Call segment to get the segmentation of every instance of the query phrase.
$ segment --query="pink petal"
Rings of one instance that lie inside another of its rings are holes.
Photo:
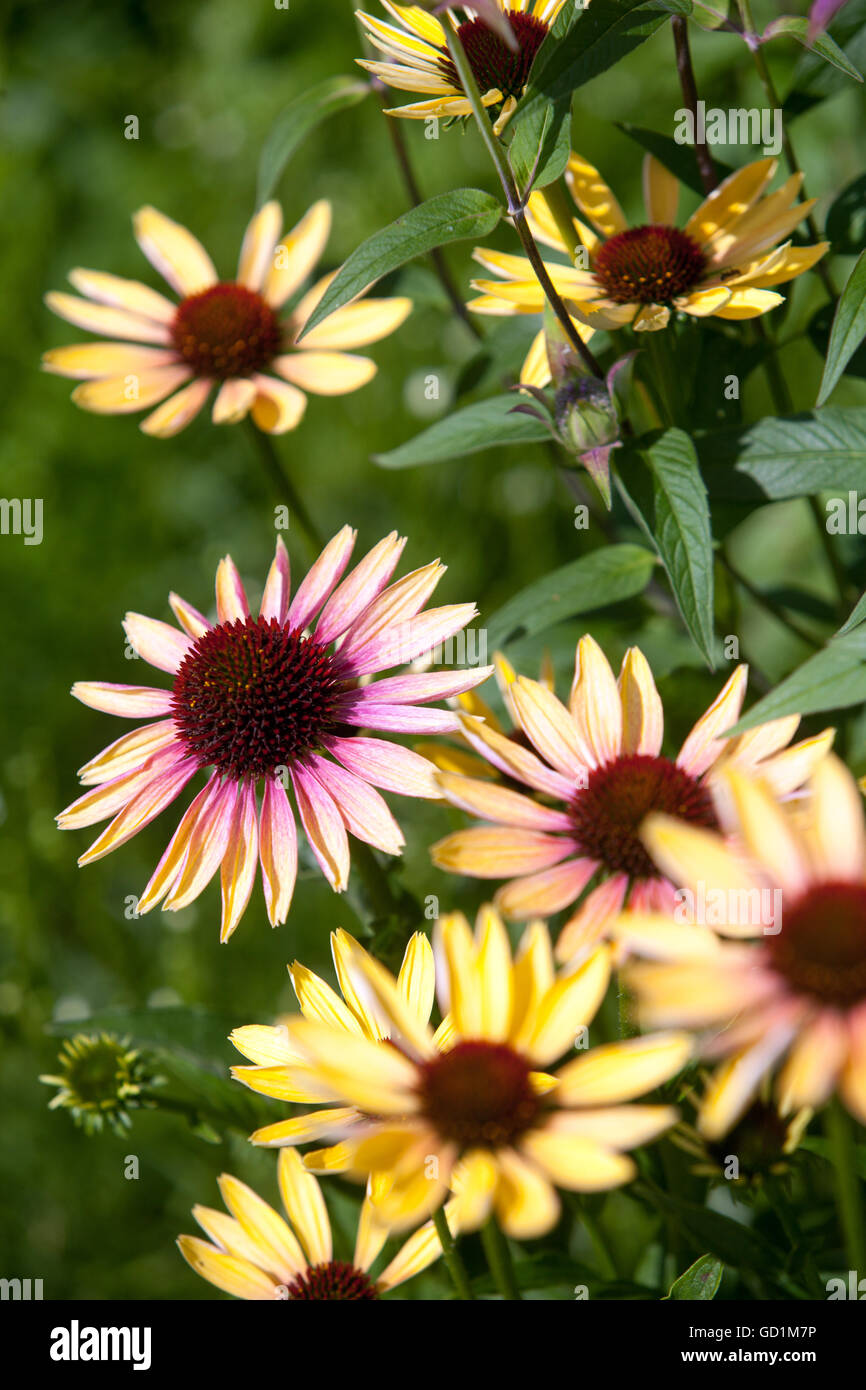
[[[197,770],[196,762],[187,760],[164,772],[155,779],[127,804],[79,860],[79,864],[89,863],[104,856],[130,839],[173,801]]]
[[[297,764],[290,770],[302,823],[312,850],[326,878],[336,892],[342,892],[347,885],[350,863],[349,846],[344,822],[331,796],[302,764]]]
[[[317,641],[327,644],[335,640],[345,632],[380,592],[388,581],[400,558],[406,540],[393,532],[375,546],[333,592],[322,611],[316,630]]]
[[[291,628],[306,628],[318,612],[338,581],[348,563],[355,543],[356,533],[348,526],[344,526],[327,544],[299,586],[288,612],[287,621]]]
[[[178,911],[189,905],[203,890],[214,876],[227,850],[239,788],[237,783],[227,782],[212,792],[209,802],[202,810],[192,830],[182,872],[175,881],[165,901],[163,911]]]
[[[138,901],[137,910],[140,916],[150,911],[165,897],[182,873],[186,864],[190,838],[202,813],[211,803],[219,788],[219,774],[214,772],[186,810]]]
[[[261,602],[260,616],[268,620],[273,619],[284,625],[288,610],[290,590],[290,566],[288,553],[282,538],[278,537],[276,544],[275,556],[270,568]]]
[[[232,935],[246,908],[253,888],[258,862],[258,828],[255,792],[251,784],[243,784],[238,795],[229,841],[221,866],[222,916],[220,940],[224,943]]]
[[[164,622],[131,612],[126,615],[123,625],[129,642],[140,657],[159,669],[175,675],[193,644],[191,638]]]
[[[440,799],[441,792],[436,784],[436,766],[414,751],[384,740],[359,736],[350,738],[331,737],[323,741],[326,748],[342,765],[372,785],[387,791],[429,799]]]
[[[147,718],[171,713],[172,691],[146,687],[99,682],[75,682],[70,693],[89,708],[127,718]]]
[[[85,793],[56,817],[60,829],[76,829],[91,825],[114,815],[152,785],[164,774],[180,764],[186,755],[177,744],[152,755],[142,767],[133,769],[109,779]]]
[[[285,789],[276,779],[266,779],[260,818],[259,850],[262,870],[264,892],[269,920],[272,926],[281,925],[285,920],[291,904],[297,874],[297,837],[294,819]]]
[[[473,603],[444,606],[386,627],[379,636],[362,647],[353,649],[349,655],[342,647],[340,654],[348,670],[356,676],[408,663],[438,647],[466,626],[479,613]]]
[[[173,591],[169,596],[169,603],[179,623],[183,629],[193,640],[197,640],[209,630],[211,625],[204,615]]]
[[[361,688],[356,692],[357,698],[377,703],[421,703],[453,697],[483,682],[493,671],[492,665],[468,670],[454,670],[431,672],[386,678]]]
[[[239,573],[230,556],[226,556],[219,562],[216,578],[216,600],[218,623],[232,623],[239,620],[244,621],[249,614],[249,608],[243,585]]]
[[[514,879],[496,893],[497,906],[508,916],[521,920],[552,915],[573,904],[598,868],[597,861],[576,857],[546,870]]]
[[[432,734],[454,732],[460,728],[458,716],[447,710],[432,710],[403,705],[375,704],[371,702],[359,701],[350,705],[339,705],[339,716],[342,721],[353,726],[392,732],[415,734]]]
[[[387,637],[393,645],[403,625],[421,610],[445,571],[445,567],[435,561],[408,574],[383,591],[363,610],[347,633],[341,649],[345,657],[356,654],[372,644],[380,645]],[[398,658],[390,664],[397,664],[403,658]]]
[[[400,854],[405,842],[401,830],[381,795],[357,776],[336,763],[331,763],[315,754],[309,754],[305,759],[305,764],[333,799],[349,832],[358,838],[392,855]]]

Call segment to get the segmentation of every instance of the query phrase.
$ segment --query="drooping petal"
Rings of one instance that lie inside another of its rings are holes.
[[[343,892],[348,881],[350,862],[350,852],[344,822],[331,796],[308,769],[299,763],[289,769],[304,830],[311,848],[327,880],[335,892]]]
[[[184,297],[201,292],[217,282],[216,270],[209,256],[197,239],[185,228],[150,206],[145,206],[134,215],[133,224],[136,239],[145,255],[176,292]]]

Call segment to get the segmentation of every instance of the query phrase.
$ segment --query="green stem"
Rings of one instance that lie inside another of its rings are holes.
[[[444,1208],[440,1206],[434,1213],[432,1218],[443,1250],[443,1258],[459,1299],[464,1300],[474,1300],[475,1296],[470,1283],[468,1274],[446,1220]]]
[[[458,290],[441,248],[430,250],[429,257],[435,273],[456,317],[465,325],[477,340],[483,341],[484,335],[482,329],[469,312]],[[411,162],[402,122],[399,118],[393,118],[386,115],[385,119],[392,147],[411,207],[418,207],[424,199]],[[377,78],[373,84],[379,92],[383,107],[385,102],[384,85]]]
[[[665,418],[664,424],[674,425],[677,420],[677,405],[678,395],[675,369],[672,350],[672,340],[669,335],[673,333],[673,327],[657,331],[651,331],[646,334],[646,349],[648,360],[651,366],[656,398]]]
[[[837,610],[841,618],[846,617],[849,607],[847,596],[849,587],[846,573],[826,527],[826,517],[817,498],[811,495],[807,500],[827,563],[833,578],[837,594]]]
[[[776,86],[771,74],[761,45],[756,41],[757,33],[751,9],[751,0],[737,0],[744,30],[750,41],[749,45],[758,76],[763,86],[769,104],[775,110],[781,110],[782,106]],[[787,127],[783,121],[782,142],[790,174],[802,173]],[[838,295],[833,281],[823,259],[814,266],[830,299],[834,300]],[[821,234],[811,212],[805,219],[811,237],[816,241],[821,241]],[[806,200],[805,185],[801,184],[798,196],[801,202]]]
[[[490,1271],[503,1299],[508,1301],[521,1300],[521,1295],[516,1280],[510,1253],[505,1238],[496,1222],[492,1216],[481,1231],[482,1242]]]
[[[448,48],[465,94],[470,103],[477,126],[505,193],[508,211],[538,281],[569,342],[591,373],[599,379],[604,381],[604,374],[595,356],[580,337],[562,299],[555,289],[526,219],[524,202],[520,196],[504,150],[494,134],[492,126],[482,102],[480,92],[453,19],[447,27]]]
[[[245,424],[271,484],[278,502],[288,506],[290,518],[297,521],[313,556],[318,556],[324,546],[325,542],[312,519],[292,479],[277,452],[271,436],[261,431],[248,416]]]
[[[857,1279],[866,1276],[866,1230],[861,1185],[856,1168],[856,1155],[852,1121],[838,1099],[834,1098],[825,1111],[825,1125],[831,1152],[831,1164],[835,1173],[836,1199],[850,1268],[856,1272]]]

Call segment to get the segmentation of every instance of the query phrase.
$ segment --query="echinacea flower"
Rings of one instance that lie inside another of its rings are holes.
[[[771,1088],[766,1079],[756,1096],[728,1135],[714,1141],[705,1139],[692,1122],[681,1121],[669,1132],[670,1141],[691,1157],[690,1172],[720,1182],[730,1183],[752,1192],[758,1189],[769,1179],[786,1177],[792,1170],[792,1159],[813,1117],[812,1108],[805,1107],[790,1116],[781,1116],[771,1097]]]
[[[356,60],[391,88],[426,94],[428,99],[388,110],[387,114],[410,119],[446,118],[472,115],[472,110],[449,52],[445,27],[435,15],[416,5],[401,5],[382,0],[382,7],[395,22],[391,24],[358,10],[357,17],[371,43],[384,54],[387,61]],[[499,108],[493,127],[497,135],[503,130],[525,88],[534,59],[566,0],[493,0],[513,35],[511,45],[484,20],[477,7],[453,6],[448,15],[462,9],[465,16],[457,31],[486,108]]]
[[[550,277],[577,325],[610,330],[630,324],[636,331],[655,331],[667,327],[672,311],[737,320],[759,316],[783,302],[774,288],[806,272],[826,253],[829,243],[797,247],[786,239],[813,207],[815,200],[797,201],[802,174],[791,175],[774,193],[764,195],[778,165],[772,158],[758,159],[727,177],[680,228],[675,223],[679,198],[679,182],[656,158],[646,155],[643,168],[647,222],[630,227],[616,199],[596,169],[581,156],[573,152],[564,175],[578,212],[592,225],[573,219],[583,250],[583,264],[545,262]],[[499,279],[472,282],[482,296],[468,304],[475,312],[491,314],[541,314],[545,303],[543,291],[526,257],[478,247],[474,259]],[[567,256],[567,248],[541,193],[531,194],[527,213],[536,239]],[[523,368],[521,381],[541,387],[551,380],[540,333]]]
[[[62,1108],[69,1111],[75,1123],[89,1135],[100,1133],[105,1126],[118,1135],[124,1135],[132,1125],[131,1111],[156,1104],[150,1092],[162,1082],[138,1050],[129,1046],[131,1041],[104,1032],[93,1035],[82,1033],[64,1041],[58,1057],[59,1073],[40,1075],[40,1082],[58,1088],[48,1105],[50,1109]]]
[[[439,784],[450,803],[492,824],[455,831],[432,847],[433,862],[451,872],[488,879],[509,879],[494,897],[497,905],[509,918],[547,917],[576,903],[596,873],[602,876],[566,923],[557,942],[557,958],[565,962],[592,947],[623,907],[672,909],[674,888],[649,855],[638,830],[650,811],[665,812],[693,826],[716,827],[725,808],[713,794],[713,772],[722,763],[759,769],[781,796],[796,790],[832,743],[832,729],[789,747],[799,720],[794,716],[768,723],[733,740],[724,734],[738,719],[746,689],[747,668],[740,665],[686,739],[674,761],[661,754],[665,717],[648,662],[637,647],[626,651],[618,681],[596,641],[584,635],[577,647],[575,674],[568,708],[542,684],[518,675],[511,687],[511,705],[526,743],[511,740],[469,716],[461,719],[464,736],[502,775],[536,793],[531,797],[516,789],[455,774],[439,774]]]
[[[430,763],[406,747],[361,734],[363,730],[410,734],[445,732],[458,726],[455,714],[422,706],[464,691],[487,677],[490,668],[397,675],[373,682],[372,675],[413,660],[458,632],[477,612],[470,602],[421,611],[446,568],[436,560],[389,585],[406,540],[391,532],[341,581],[357,536],[347,525],[329,542],[290,599],[288,553],[279,539],[257,617],[252,617],[238,570],[228,556],[217,567],[215,624],[174,593],[169,600],[180,628],[131,612],[123,623],[130,645],[141,658],[174,678],[170,689],[79,681],[71,693],[94,709],[128,718],[157,717],[113,743],[79,770],[88,791],[57,817],[62,829],[76,829],[114,817],[78,863],[92,863],[127,841],[168,806],[199,771],[210,771],[207,782],[188,808],[137,905],[142,914],[164,900],[164,910],[187,907],[220,868],[223,898],[221,940],[231,936],[249,900],[260,858],[268,917],[273,926],[284,922],[292,899],[297,867],[296,828],[286,789],[290,784],[309,845],[328,882],[337,893],[346,888],[351,864],[347,832],[391,855],[400,854],[404,836],[377,788],[426,799],[439,797]]]
[[[104,341],[51,349],[42,361],[50,372],[83,380],[71,397],[82,408],[98,413],[132,413],[157,406],[141,423],[143,432],[164,438],[176,434],[196,417],[216,387],[212,416],[214,424],[235,423],[249,414],[261,430],[276,435],[297,427],[306,407],[306,394],[342,395],[362,387],[376,374],[375,362],[350,350],[381,340],[401,325],[413,306],[407,298],[359,299],[335,311],[298,343],[300,333],[333,277],[325,276],[303,295],[285,318],[280,313],[310,275],[323,252],[331,227],[330,203],[318,201],[281,241],[282,209],[271,200],[252,217],[244,236],[236,278],[221,281],[209,255],[193,234],[152,207],[144,207],[133,216],[134,233],[142,250],[180,299],[176,303],[143,283],[83,268],[72,270],[68,279],[84,298],[53,291],[46,296],[47,307],[78,327],[105,336]]]
[[[489,907],[480,911],[475,936],[462,913],[439,918],[435,949],[420,937],[410,980],[397,981],[377,960],[346,942],[346,975],[355,994],[384,1025],[380,1038],[348,1025],[345,1016],[296,1019],[285,1024],[286,1063],[272,1066],[266,1079],[240,1075],[263,1094],[327,1104],[325,1108],[275,1124],[253,1135],[254,1143],[293,1145],[328,1136],[334,1146],[306,1155],[309,1168],[373,1179],[371,1194],[376,1217],[393,1229],[418,1225],[453,1193],[459,1230],[475,1230],[493,1211],[503,1230],[514,1238],[530,1238],[549,1230],[560,1214],[556,1187],[585,1192],[604,1191],[632,1180],[637,1170],[626,1151],[653,1140],[674,1122],[677,1113],[667,1105],[629,1103],[671,1078],[687,1062],[692,1044],[686,1033],[670,1032],[586,1049],[588,1028],[605,995],[612,970],[610,948],[602,944],[572,975],[555,974],[548,928],[541,921],[529,924],[514,960],[503,920]],[[434,1034],[429,1025],[435,986],[443,1020]],[[576,1049],[579,1053],[551,1075],[546,1070]]]
[[[229,1214],[197,1204],[192,1213],[210,1240],[182,1234],[177,1242],[182,1255],[194,1271],[216,1287],[236,1297],[253,1301],[373,1300],[429,1267],[442,1253],[438,1235],[431,1221],[414,1233],[378,1277],[371,1277],[369,1271],[387,1241],[388,1231],[377,1222],[369,1197],[362,1204],[352,1262],[335,1259],[328,1209],[317,1181],[305,1168],[296,1150],[284,1149],[277,1160],[279,1189],[287,1220],[240,1180],[227,1173],[219,1178],[219,1188]]]
[[[727,1134],[738,1121],[768,1076],[775,1077],[775,1100],[783,1117],[822,1106],[835,1091],[860,1123],[866,1122],[866,828],[861,798],[852,776],[832,755],[817,765],[810,779],[808,802],[795,808],[780,806],[761,777],[730,771],[725,775],[746,860],[712,833],[678,825],[666,817],[651,817],[645,831],[647,842],[677,880],[693,888],[699,881],[726,894],[733,907],[743,892],[754,893],[767,884],[781,895],[781,907],[764,927],[759,943],[726,941],[704,925],[687,925],[658,916],[624,915],[613,929],[626,950],[652,958],[627,965],[625,978],[636,995],[640,1018],[648,1024],[707,1030],[705,1055],[725,1059],[711,1078],[702,1100],[698,1122],[701,1133],[711,1140]]]

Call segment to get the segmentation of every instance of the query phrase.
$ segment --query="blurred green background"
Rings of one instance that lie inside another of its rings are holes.
[[[50,1114],[38,1073],[53,1070],[59,1040],[46,1029],[112,1006],[198,1006],[234,1024],[268,1020],[292,1003],[285,964],[296,957],[327,973],[329,928],[357,928],[349,903],[334,896],[316,871],[303,874],[288,924],[270,932],[258,889],[231,945],[219,944],[217,886],[184,913],[127,919],[125,900],[141,891],[177,819],[174,809],[109,858],[81,872],[74,864],[90,837],[57,832],[52,817],[76,795],[75,769],[122,730],[67,697],[74,679],[147,680],[125,662],[120,620],[128,608],[167,618],[170,588],[208,610],[217,560],[229,549],[256,597],[273,551],[273,498],[244,430],[212,427],[206,415],[171,442],[145,438],[132,417],[91,417],[69,403],[70,384],[38,371],[41,350],[87,337],[50,316],[41,297],[78,264],[159,283],[131,237],[130,215],[148,201],[192,228],[229,277],[254,199],[257,160],[264,137],[284,104],[326,76],[350,72],[360,51],[350,5],[342,0],[293,0],[285,9],[263,0],[196,0],[13,5],[8,23],[1,141],[4,407],[0,452],[4,496],[44,498],[44,542],[27,548],[19,536],[0,537],[3,596],[0,882],[0,1080],[4,1121],[0,1161],[0,1276],[43,1278],[45,1298],[199,1298],[217,1295],[188,1271],[172,1244],[195,1201],[218,1204],[215,1175],[227,1167],[274,1197],[273,1156],[256,1152],[240,1137],[207,1144],[174,1115],[139,1112],[129,1136],[87,1139],[63,1112]],[[521,587],[603,539],[573,528],[573,498],[542,448],[493,452],[431,468],[385,473],[369,457],[400,443],[450,407],[452,390],[477,347],[464,327],[449,318],[430,272],[414,269],[402,282],[420,304],[398,335],[372,349],[381,371],[366,390],[340,400],[312,399],[300,428],[277,443],[322,530],[330,535],[347,520],[358,529],[358,556],[393,527],[408,535],[407,567],[441,555],[449,567],[437,601],[476,600],[484,620]],[[291,226],[317,197],[331,198],[336,215],[324,267],[336,267],[362,239],[406,208],[379,107],[372,99],[320,128],[293,159],[277,190]],[[576,93],[573,143],[602,166],[629,211],[640,211],[640,151],[613,123],[623,120],[669,133],[679,98],[669,33],[664,29],[619,67]],[[606,609],[588,624],[615,661],[637,639],[653,660],[668,707],[672,746],[709,701],[727,673],[705,671],[681,627],[638,603]],[[787,576],[820,600],[828,583],[803,504],[764,506],[735,532],[732,552],[758,585]],[[863,97],[852,84],[793,127],[811,189],[826,201],[862,169]],[[426,847],[459,820],[445,808],[391,799],[407,837],[404,877],[415,893],[473,910],[483,893],[430,868]],[[405,132],[425,194],[460,185],[494,187],[477,140],[458,128],[429,141],[414,123]],[[692,33],[701,94],[709,104],[762,104],[745,48],[731,36]],[[732,631],[773,680],[808,653],[752,605],[741,612],[723,592]],[[821,361],[801,331],[821,292],[799,284],[784,318],[785,367],[801,401],[813,401]],[[580,623],[547,633],[561,685],[568,680]],[[771,409],[758,375],[747,384],[742,408],[748,418]],[[505,348],[518,363],[536,325],[506,326]],[[446,253],[462,290],[469,292],[469,246]],[[509,655],[534,671],[543,642],[518,643]],[[783,91],[798,53],[785,42],[775,52]],[[847,748],[862,771],[864,735],[855,719]],[[424,401],[424,377],[432,371],[443,383],[439,402]],[[308,562],[301,536],[289,533],[295,574]],[[863,383],[840,387],[840,402],[863,402]],[[140,1158],[139,1180],[122,1176],[128,1154]],[[123,138],[128,115],[139,117],[139,140]],[[334,1188],[335,1210],[345,1222],[348,1208]]]

